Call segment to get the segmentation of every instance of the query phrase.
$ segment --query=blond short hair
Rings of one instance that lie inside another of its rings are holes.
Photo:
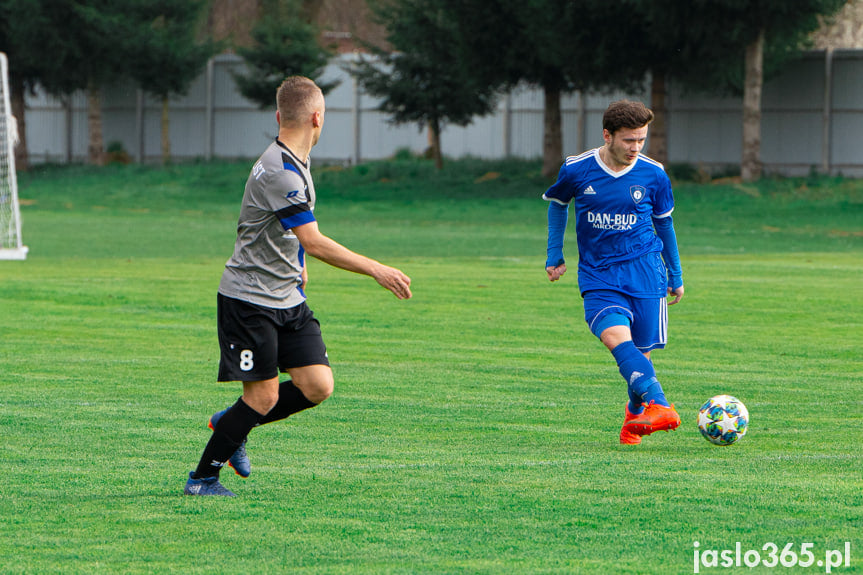
[[[277,107],[283,125],[292,125],[302,121],[317,110],[323,100],[323,95],[320,89],[313,80],[302,76],[290,76],[285,79],[277,90]]]

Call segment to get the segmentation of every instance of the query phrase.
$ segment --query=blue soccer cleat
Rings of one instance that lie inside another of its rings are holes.
[[[236,474],[244,478],[250,477],[251,469],[250,460],[245,448],[246,444],[246,440],[244,440],[228,461],[228,465],[234,470]],[[208,423],[208,427],[213,430],[220,419],[228,409],[226,409],[212,415]]]
[[[213,477],[197,479],[192,478],[193,472],[189,472],[189,478],[184,486],[184,495],[211,496],[235,497],[235,494],[223,486],[219,481],[218,477]]]

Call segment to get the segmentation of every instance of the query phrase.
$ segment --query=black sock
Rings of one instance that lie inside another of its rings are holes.
[[[262,416],[246,404],[243,400],[239,399],[219,420],[208,443],[205,448],[200,461],[192,477],[196,479],[218,476],[221,469],[245,439],[251,429],[258,424]]]
[[[303,394],[300,389],[295,386],[291,379],[280,383],[279,389],[279,398],[277,403],[269,413],[264,416],[259,423],[261,425],[284,419],[295,413],[315,406],[316,404],[308,400]]]

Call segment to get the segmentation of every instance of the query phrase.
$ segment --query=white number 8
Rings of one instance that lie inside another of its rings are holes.
[[[253,369],[254,365],[253,356],[253,351],[246,349],[248,350],[242,350],[240,354],[240,369],[243,371],[249,371]]]

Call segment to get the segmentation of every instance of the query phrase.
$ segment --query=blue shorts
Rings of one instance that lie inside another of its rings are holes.
[[[600,337],[603,330],[616,325],[626,325],[630,327],[634,344],[642,352],[664,348],[667,342],[667,298],[633,298],[623,293],[609,290],[592,290],[584,293],[585,320],[596,337]]]

